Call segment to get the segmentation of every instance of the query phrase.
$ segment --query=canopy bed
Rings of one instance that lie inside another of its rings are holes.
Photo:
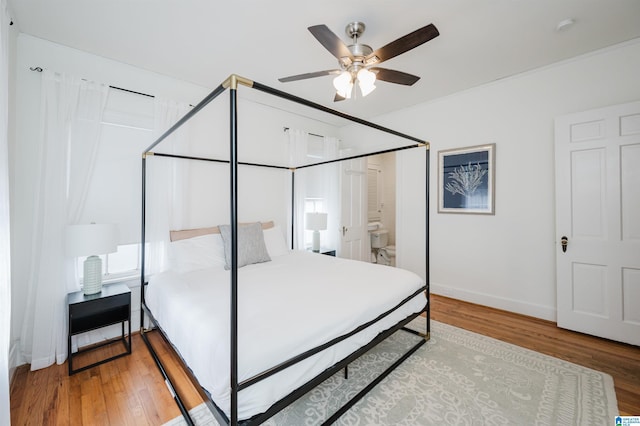
[[[423,337],[376,379],[325,421],[334,422],[378,383],[428,340],[430,332],[428,218],[425,214],[425,239],[426,261],[425,279],[406,270],[316,254],[302,250],[290,250],[279,225],[271,222],[239,224],[238,189],[239,167],[278,169],[290,175],[291,197],[295,194],[295,175],[300,169],[362,158],[371,155],[409,149],[424,150],[426,154],[425,201],[428,212],[429,144],[412,137],[237,76],[232,75],[145,150],[142,160],[142,243],[141,334],[187,423],[193,424],[187,410],[146,333],[154,327],[175,349],[208,399],[207,404],[220,424],[261,424],[323,381],[343,369],[347,378],[348,364],[398,330],[403,330]],[[310,159],[302,164],[276,164],[257,161],[241,161],[238,148],[238,87],[255,89],[275,102],[286,102],[306,111],[313,111],[374,132],[384,137],[367,136],[367,143],[356,148],[344,150],[335,158]],[[171,269],[153,274],[146,273],[147,218],[154,213],[147,207],[147,193],[150,182],[146,163],[160,157],[187,161],[208,162],[228,166],[229,200],[228,224],[213,227],[170,232],[174,257]],[[228,159],[155,151],[160,144],[220,95],[229,90],[229,130]],[[419,333],[404,326],[421,314],[425,315],[426,333]],[[296,227],[291,199],[291,232]],[[145,328],[145,315],[151,325]]]

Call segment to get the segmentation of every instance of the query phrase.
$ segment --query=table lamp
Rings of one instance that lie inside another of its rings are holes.
[[[305,230],[313,230],[313,236],[312,251],[316,252],[320,252],[320,230],[327,230],[327,213],[311,212],[307,212],[305,219]]]
[[[88,256],[84,263],[83,291],[85,295],[100,293],[102,286],[102,260],[98,255],[117,252],[117,227],[113,224],[93,224],[85,224],[71,225],[67,227],[66,240],[66,251],[69,256],[74,257]]]

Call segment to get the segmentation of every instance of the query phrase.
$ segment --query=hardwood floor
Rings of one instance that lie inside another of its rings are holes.
[[[71,377],[67,376],[67,363],[32,372],[25,366],[19,367],[11,383],[11,425],[159,425],[181,414],[140,336],[136,333],[133,337],[133,354],[78,373]],[[557,328],[554,323],[442,297],[432,295],[432,319],[437,320],[531,349],[610,374],[614,379],[620,415],[640,415],[640,348]],[[160,338],[151,333],[150,337],[184,397],[189,408],[196,406],[203,400],[200,394],[191,384],[175,355]],[[90,363],[102,357],[117,353],[121,348],[115,345],[84,354],[78,361]]]
[[[67,371],[67,363],[32,372],[25,366],[19,367],[11,384],[11,425],[160,425],[181,414],[167,388],[162,377],[140,335],[135,333],[132,340],[132,354],[84,371],[69,377]],[[189,408],[197,406],[203,400],[189,381],[174,352],[169,350],[161,337],[151,332],[149,336],[154,341],[154,347],[172,375]],[[81,355],[77,365],[74,357],[74,368],[87,364],[119,352],[122,346],[114,345]]]

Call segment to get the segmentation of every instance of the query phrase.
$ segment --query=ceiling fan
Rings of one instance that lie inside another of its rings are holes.
[[[332,82],[337,91],[333,101],[339,101],[351,98],[354,86],[357,82],[363,97],[375,90],[375,80],[411,86],[420,79],[420,77],[399,71],[378,67],[377,65],[423,44],[439,35],[437,28],[432,24],[427,25],[404,36],[374,51],[370,46],[358,42],[358,38],[362,35],[365,29],[365,24],[361,22],[353,22],[346,25],[345,32],[353,42],[348,46],[325,25],[316,25],[308,28],[314,37],[334,56],[338,59],[340,69],[334,69],[314,72],[279,78],[279,82],[288,82],[330,75],[337,75]]]

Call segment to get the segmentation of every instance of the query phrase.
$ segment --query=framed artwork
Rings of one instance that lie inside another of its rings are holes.
[[[494,214],[495,198],[494,192],[495,184],[495,144],[487,144],[478,146],[438,151],[438,213]]]

